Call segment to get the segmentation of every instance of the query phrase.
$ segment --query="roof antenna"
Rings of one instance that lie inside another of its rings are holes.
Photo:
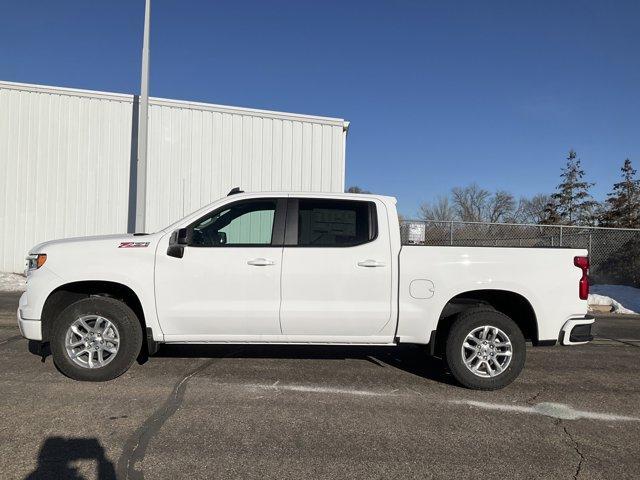
[[[239,189],[241,188],[237,187],[234,187],[228,194],[227,196],[230,196],[236,194],[243,193],[245,192]]]

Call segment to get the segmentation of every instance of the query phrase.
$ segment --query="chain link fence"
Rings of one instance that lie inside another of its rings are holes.
[[[588,249],[590,258],[590,278],[593,283],[603,284],[607,283],[629,285],[640,287],[640,229],[630,229],[524,224],[489,223],[453,221],[425,221],[403,220],[401,224],[402,245],[461,246],[560,248],[560,247]]]

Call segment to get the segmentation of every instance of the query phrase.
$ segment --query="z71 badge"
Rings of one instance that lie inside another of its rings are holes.
[[[143,248],[148,247],[149,243],[150,242],[121,242],[118,248]]]

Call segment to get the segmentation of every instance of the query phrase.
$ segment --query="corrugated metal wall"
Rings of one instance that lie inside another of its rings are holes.
[[[29,248],[35,244],[48,239],[127,231],[132,108],[131,99],[124,96],[95,96],[58,94],[45,91],[18,89],[0,85],[0,271],[21,271],[24,267],[24,257]]]
[[[135,195],[130,199],[130,172],[135,153],[136,108],[134,96],[0,82],[0,271],[22,271],[27,250],[35,244],[48,239],[131,231]],[[235,185],[249,191],[309,191],[342,192],[344,187],[345,124],[344,120],[151,98],[150,106],[147,203],[147,230],[157,230],[224,195]]]
[[[197,208],[223,196],[234,186],[239,186],[246,191],[271,191],[276,190],[297,191],[342,192],[344,187],[344,150],[345,134],[343,121],[237,109],[227,109],[199,104],[187,104],[183,102],[155,101],[150,104],[147,224],[151,230],[165,226]]]

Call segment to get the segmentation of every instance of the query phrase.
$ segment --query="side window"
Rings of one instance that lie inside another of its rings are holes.
[[[372,240],[377,236],[375,204],[371,202],[359,201],[352,201],[312,199],[300,199],[298,213],[298,246],[321,247],[347,247],[362,244]]]
[[[193,239],[190,245],[202,247],[237,246],[246,245],[270,245],[272,240],[275,211],[277,200],[251,200],[239,202],[215,211],[193,224]]]

